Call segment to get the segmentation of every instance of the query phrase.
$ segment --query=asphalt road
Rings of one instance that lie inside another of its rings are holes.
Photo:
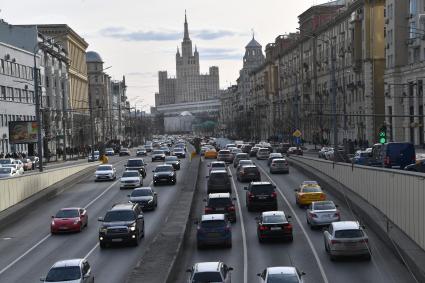
[[[182,168],[178,173],[176,186],[155,186],[158,196],[158,208],[154,211],[145,213],[145,236],[141,241],[138,247],[131,247],[119,246],[101,250],[98,245],[98,217],[104,216],[105,212],[116,203],[127,202],[127,195],[132,191],[119,189],[119,181],[109,182],[94,182],[94,175],[80,180],[69,188],[28,213],[12,226],[0,231],[0,282],[39,282],[40,276],[45,276],[50,267],[58,260],[87,257],[97,282],[123,282],[138,260],[157,233],[169,212],[168,207],[173,202],[181,187],[180,183],[189,160],[187,159],[182,162]],[[89,223],[88,228],[79,233],[50,236],[50,217],[56,213],[60,208],[74,206],[86,207],[89,215]],[[115,165],[119,177],[123,171],[125,162],[129,157],[113,157],[109,162]],[[152,180],[152,171],[157,163],[151,164],[149,156],[144,159],[147,163],[147,176],[144,180],[144,186],[150,185]]]
[[[371,230],[367,229],[372,256],[372,261],[367,261],[360,259],[345,259],[334,262],[329,259],[325,251],[323,243],[323,232],[319,230],[311,230],[306,223],[305,216],[305,210],[298,207],[295,203],[294,190],[302,181],[310,179],[294,168],[290,168],[290,174],[269,174],[266,161],[253,161],[260,167],[263,181],[272,181],[277,185],[279,209],[292,216],[292,221],[294,232],[294,239],[293,243],[277,242],[261,244],[257,240],[255,218],[260,212],[248,212],[245,206],[245,192],[242,188],[248,184],[239,182],[233,177],[234,191],[233,196],[238,198],[237,221],[232,227],[233,247],[229,249],[223,248],[213,248],[201,250],[196,249],[196,225],[192,225],[191,231],[185,242],[185,251],[182,256],[178,282],[183,282],[188,279],[185,270],[197,262],[208,261],[222,261],[234,268],[232,275],[232,282],[243,283],[259,282],[256,274],[261,272],[265,268],[271,266],[295,266],[306,273],[304,279],[305,283],[336,282],[366,282],[381,283],[415,282],[411,275],[401,262]],[[194,210],[198,217],[202,214],[204,205],[202,200],[206,195],[206,179],[201,177],[196,197]],[[344,202],[336,199],[324,188],[329,198],[340,206],[342,220],[353,220],[354,216]],[[201,176],[207,176],[206,164],[210,161],[203,161]],[[229,168],[234,176],[234,170],[231,164]]]

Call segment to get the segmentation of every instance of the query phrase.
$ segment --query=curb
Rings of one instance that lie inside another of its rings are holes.
[[[177,266],[177,261],[181,254],[184,240],[188,231],[191,210],[196,188],[201,160],[199,156],[193,159],[185,177],[185,182],[175,203],[173,204],[162,228],[157,235],[149,245],[145,253],[131,272],[125,282],[129,283],[134,282],[143,282],[156,283],[173,282],[172,276]]]
[[[319,182],[325,185],[327,189],[331,191],[341,201],[347,201],[351,207],[353,212],[358,218],[360,222],[366,223],[368,227],[376,233],[376,234],[384,243],[396,256],[406,266],[415,277],[417,282],[425,282],[425,256],[425,252],[401,230],[387,219],[384,214],[374,207],[361,197],[334,179],[316,170],[312,167],[294,159],[290,158],[290,164],[294,167],[305,172],[307,176],[316,178]]]

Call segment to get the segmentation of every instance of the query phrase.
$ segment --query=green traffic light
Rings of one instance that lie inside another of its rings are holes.
[[[386,138],[385,137],[381,137],[379,140],[379,141],[381,144],[385,144],[386,142]]]

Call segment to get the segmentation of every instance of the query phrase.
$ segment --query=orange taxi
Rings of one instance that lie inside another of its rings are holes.
[[[301,207],[310,205],[312,202],[317,201],[322,201],[326,200],[326,195],[322,190],[318,183],[315,181],[304,181],[299,187],[298,189],[295,189],[295,196],[297,205]]]

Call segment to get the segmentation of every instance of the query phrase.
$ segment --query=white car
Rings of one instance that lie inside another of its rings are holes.
[[[143,184],[143,179],[139,171],[135,170],[132,170],[128,171],[124,171],[122,176],[120,179],[120,189],[133,189],[139,187],[141,187]]]
[[[21,165],[20,167],[19,164],[14,163],[12,164],[2,164],[2,168],[7,168],[7,167],[11,168],[15,168],[14,169],[18,175],[20,175],[24,174],[24,169]]]
[[[7,178],[14,177],[19,175],[16,171],[16,169],[12,167],[0,167],[0,178]]]
[[[265,269],[264,269],[262,273],[259,273],[256,275],[260,277],[259,282],[262,283],[286,282],[297,283],[303,283],[303,281],[302,276],[306,274],[304,272],[300,272],[296,267],[288,266],[282,266],[278,267],[269,267]]]
[[[270,150],[267,148],[261,148],[257,151],[256,156],[257,160],[264,160],[268,159],[268,158],[270,154]]]
[[[88,157],[88,162],[90,162],[99,161],[100,155],[99,151],[94,151],[94,153],[90,153]]]
[[[185,270],[190,274],[187,283],[210,282],[231,283],[231,272],[234,268],[228,266],[222,262],[201,262],[195,264],[192,268]]]
[[[116,170],[112,165],[106,164],[105,165],[101,165],[97,167],[95,174],[95,181],[102,180],[115,180],[116,178]]]
[[[94,276],[92,273],[90,265],[86,259],[71,259],[69,260],[64,260],[56,262],[50,269],[45,278],[40,278],[40,281],[47,283],[47,282],[80,283],[94,283]]]

